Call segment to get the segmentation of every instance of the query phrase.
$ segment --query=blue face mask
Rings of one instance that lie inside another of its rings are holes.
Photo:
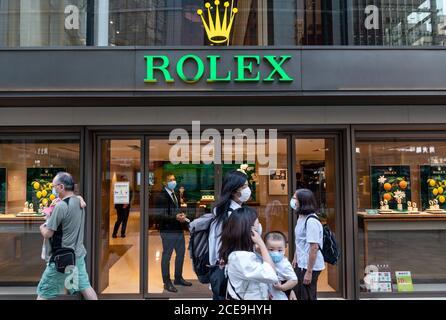
[[[53,193],[56,197],[57,199],[59,196],[59,195],[57,191],[56,192],[56,187],[53,187],[52,190],[52,195]]]
[[[271,250],[270,255],[272,259],[275,264],[279,263],[284,257],[284,254],[281,252],[276,251],[272,251]]]
[[[177,185],[176,181],[169,181],[167,185],[168,189],[173,190],[175,189]]]

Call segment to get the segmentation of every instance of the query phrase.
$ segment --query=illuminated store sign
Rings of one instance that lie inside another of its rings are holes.
[[[211,3],[207,2],[205,5],[208,15],[208,21],[205,20],[204,15],[202,9],[197,10],[197,14],[201,17],[207,36],[210,42],[214,44],[220,45],[225,43],[229,43],[230,35],[235,16],[238,12],[238,9],[234,7],[233,2],[232,3],[228,19],[228,7],[230,6],[229,2],[224,2],[224,12],[223,21],[221,21],[219,9],[220,1],[216,0],[214,3],[216,7],[215,10],[215,19],[212,15],[211,7]]]
[[[182,82],[188,84],[196,83],[201,81],[204,85],[220,83],[256,83],[260,82],[269,83],[290,83],[295,80],[289,75],[292,71],[286,72],[286,63],[293,58],[291,54],[276,55],[270,52],[262,55],[256,54],[239,54],[240,51],[216,51],[220,54],[209,54],[209,50],[205,50],[198,54],[193,54],[186,52],[179,55],[172,53],[168,55],[145,55],[146,70],[144,82],[149,84]],[[205,2],[205,9],[198,9],[197,13],[201,19],[208,39],[214,46],[230,44],[231,30],[238,10],[234,5],[234,1],[221,2],[216,0],[212,2]],[[240,84],[236,86],[242,88]]]
[[[208,83],[225,82],[242,82],[246,83],[251,82],[291,82],[294,80],[287,72],[285,67],[287,61],[291,60],[292,55],[234,55],[231,60],[226,57],[224,62],[221,55],[208,55],[204,58],[193,54],[187,54],[176,59],[174,66],[169,56],[163,55],[148,55],[144,57],[146,62],[146,76],[144,81],[147,83],[155,83],[162,81],[169,83],[173,83],[178,79],[186,83],[195,83],[199,81],[205,76]]]

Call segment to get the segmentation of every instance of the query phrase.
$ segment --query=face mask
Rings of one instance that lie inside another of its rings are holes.
[[[167,185],[168,189],[173,190],[175,189],[177,185],[176,181],[169,181]]]
[[[52,190],[52,195],[53,193],[56,197],[57,199],[59,196],[59,195],[56,189],[56,187],[53,187]]]
[[[297,210],[297,200],[294,198],[293,197],[290,201],[290,206],[293,210]]]
[[[275,251],[271,251],[270,254],[271,258],[275,264],[279,263],[284,257],[284,254],[281,252]]]
[[[262,234],[262,230],[263,232],[262,227],[263,226],[259,223],[257,230],[257,231],[261,237]]]
[[[245,202],[248,201],[251,196],[251,190],[248,186],[247,188],[245,188],[240,191],[241,195],[239,198],[239,199],[241,202]]]

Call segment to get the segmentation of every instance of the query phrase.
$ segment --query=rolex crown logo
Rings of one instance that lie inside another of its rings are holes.
[[[201,17],[203,24],[209,40],[213,43],[217,44],[221,44],[229,41],[230,34],[234,19],[235,15],[238,11],[238,8],[233,8],[230,12],[228,18],[228,8],[230,5],[228,1],[224,2],[224,12],[223,21],[221,22],[219,9],[220,1],[216,0],[214,3],[216,7],[215,10],[215,22],[212,15],[211,10],[211,5],[209,2],[205,3],[208,13],[208,21],[205,20],[202,9],[197,10],[197,14]]]

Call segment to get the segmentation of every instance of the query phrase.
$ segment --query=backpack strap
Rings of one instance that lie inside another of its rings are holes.
[[[308,220],[312,218],[318,220],[320,223],[320,219],[315,215],[317,214],[311,214],[306,218],[305,223],[305,229],[307,228],[307,224]]]
[[[228,281],[233,291],[239,299],[240,300],[244,300],[237,292],[231,282],[228,276]]]
[[[306,233],[307,225],[308,220],[312,218],[315,219],[321,223],[319,218],[318,218],[316,214],[311,214],[306,218],[305,223],[305,227],[304,225],[305,231]],[[322,252],[320,245],[318,243],[319,250]]]

